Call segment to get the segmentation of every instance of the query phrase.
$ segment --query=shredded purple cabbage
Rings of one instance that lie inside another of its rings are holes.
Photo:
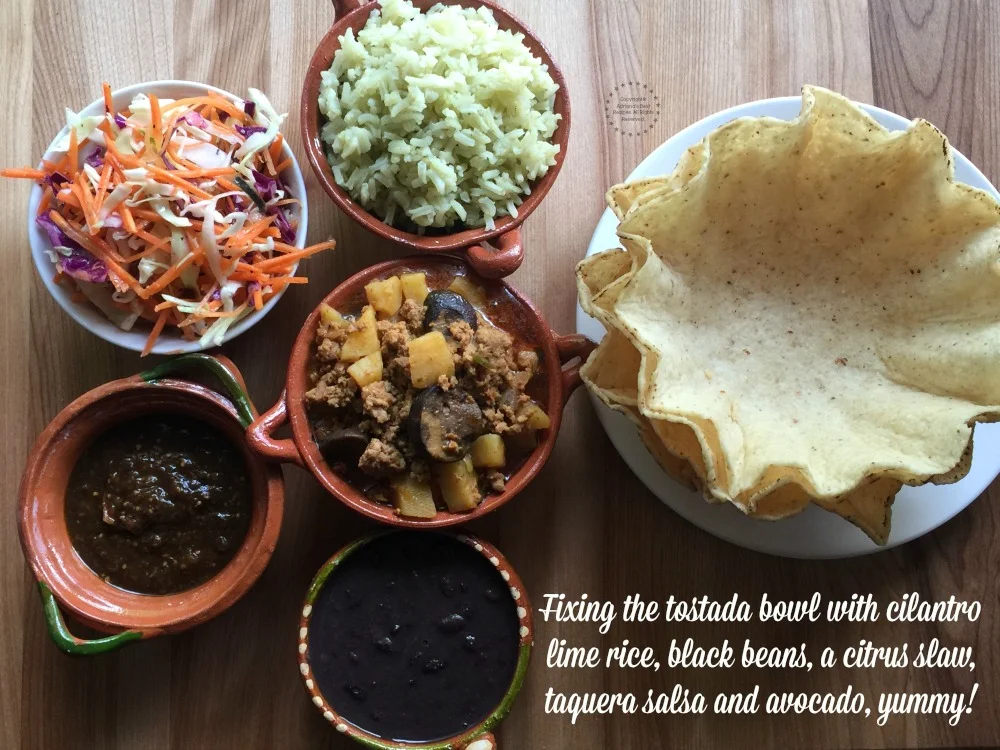
[[[104,165],[104,149],[97,148],[90,152],[85,159],[85,163],[88,164],[96,170],[101,171]]]
[[[119,129],[123,129],[127,127],[127,121],[125,117],[119,113],[115,113],[113,118],[115,123]]]
[[[58,260],[56,265],[62,273],[77,279],[94,283],[105,283],[108,279],[108,273],[106,265],[64,234],[54,222],[45,213],[36,217],[36,222],[47,234],[53,247],[64,247],[72,251],[69,256],[63,255],[57,251]]]
[[[253,117],[255,116],[256,106],[255,102],[248,100],[244,100],[244,111],[248,116]]]
[[[192,126],[204,129],[210,126],[208,122],[201,114],[192,111],[187,113],[179,119],[180,122],[184,122]]]
[[[93,256],[84,249],[69,256],[61,256],[57,264],[61,272],[73,278],[97,284],[107,283],[108,279],[108,272],[104,263]]]
[[[277,199],[277,191],[283,187],[279,181],[256,170],[251,170],[254,178],[254,186],[259,196],[266,202]]]
[[[36,218],[36,223],[46,232],[53,247],[65,247],[75,250],[83,250],[83,248],[64,234],[62,230],[52,221],[47,213],[41,213]]]
[[[221,290],[217,288],[209,295],[209,301],[217,301],[221,299]]]
[[[296,237],[296,232],[280,207],[272,206],[267,209],[268,214],[274,216],[274,225],[278,228],[281,240],[287,244],[294,244]]]
[[[58,192],[61,185],[69,182],[69,178],[57,171],[43,177],[43,182],[50,186],[54,192]]]
[[[249,138],[252,134],[260,132],[266,132],[267,128],[263,126],[250,126],[236,125],[234,129],[245,138]]]

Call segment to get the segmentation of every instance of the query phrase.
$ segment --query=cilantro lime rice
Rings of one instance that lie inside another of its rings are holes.
[[[522,34],[499,29],[491,10],[436,5],[423,14],[408,0],[385,0],[355,37],[351,29],[343,36],[330,68],[322,74],[318,108],[327,119],[321,133],[336,182],[366,209],[392,225],[417,228],[486,227],[492,230],[496,217],[513,216],[533,182],[553,167],[559,147],[550,142],[561,117],[552,111],[557,88],[546,66],[524,46]]]

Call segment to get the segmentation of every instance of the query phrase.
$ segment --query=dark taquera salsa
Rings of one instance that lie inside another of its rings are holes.
[[[426,742],[452,737],[478,725],[500,704],[513,679],[519,655],[519,623],[515,603],[500,573],[483,555],[453,537],[432,532],[405,531],[380,536],[352,553],[332,572],[314,602],[308,634],[308,659],[320,692],[344,719],[379,737],[401,741]]]
[[[485,287],[465,276],[444,272],[401,271],[372,282],[342,312],[323,305],[315,337],[309,389],[305,396],[313,437],[328,463],[376,502],[392,504],[399,515],[430,519],[440,510],[459,512],[475,509],[486,494],[503,492],[506,482],[537,445],[536,433],[549,427],[545,401],[545,363],[541,361],[536,344],[524,338],[530,329],[521,305],[501,283]]]
[[[118,424],[99,436],[79,459],[69,479],[65,504],[66,520],[71,541],[84,562],[108,583],[134,592],[163,595],[187,590],[203,583],[221,570],[238,551],[248,531],[252,510],[251,484],[242,452],[222,433],[198,419],[169,415],[156,415]]]

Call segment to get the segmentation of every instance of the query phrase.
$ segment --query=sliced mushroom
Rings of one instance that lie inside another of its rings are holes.
[[[355,463],[367,447],[369,440],[358,427],[343,427],[315,434],[316,442],[321,452],[327,460],[332,462],[337,461]]]
[[[423,446],[429,456],[436,461],[448,463],[459,460],[467,454],[472,441],[485,431],[485,423],[481,409],[469,393],[460,388],[452,388],[445,390],[439,386],[434,386],[420,392],[414,399],[408,419],[408,428],[413,441]]]
[[[456,321],[465,321],[475,331],[478,325],[478,319],[475,309],[467,300],[457,293],[447,290],[432,290],[423,301],[426,308],[423,324],[427,331],[438,330],[447,335],[449,326]]]

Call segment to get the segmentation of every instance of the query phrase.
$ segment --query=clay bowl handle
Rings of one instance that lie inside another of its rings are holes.
[[[148,383],[153,383],[180,370],[198,368],[208,371],[220,382],[236,409],[240,423],[244,428],[248,427],[256,415],[256,410],[249,398],[243,376],[232,360],[222,355],[210,355],[202,353],[191,353],[172,358],[151,369],[139,374],[139,378]]]
[[[288,421],[286,398],[286,392],[283,390],[276,404],[250,424],[247,433],[248,442],[252,450],[267,460],[283,463],[293,463],[305,469],[305,464],[295,443],[290,439],[277,439],[272,436],[273,432]]]
[[[580,369],[597,345],[595,342],[580,334],[572,334],[562,336],[554,334],[555,343],[561,364],[565,366],[561,371],[563,398],[564,405],[573,393],[582,383]]]
[[[114,650],[129,642],[142,639],[145,634],[136,630],[128,630],[109,636],[97,639],[83,639],[70,634],[55,598],[45,583],[39,581],[38,585],[46,621],[50,637],[60,650],[70,655],[91,656]]]
[[[496,279],[507,277],[519,268],[524,258],[524,249],[521,239],[521,232],[519,227],[515,227],[496,238],[493,242],[494,249],[480,244],[470,246],[466,251],[467,259],[477,274],[485,278]]]
[[[365,4],[364,0],[332,0],[335,12],[335,18],[339,20],[347,14],[356,10]]]
[[[487,732],[466,745],[461,746],[460,750],[497,750],[499,746],[494,735],[490,732]]]

